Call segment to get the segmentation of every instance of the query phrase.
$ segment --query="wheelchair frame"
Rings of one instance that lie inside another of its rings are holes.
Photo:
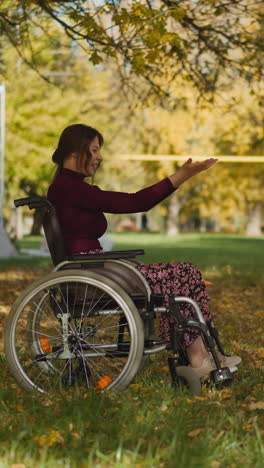
[[[43,209],[43,226],[54,267],[53,272],[29,286],[15,302],[8,318],[5,334],[5,353],[11,373],[20,385],[27,390],[50,391],[53,387],[61,388],[84,385],[93,389],[119,391],[127,387],[149,355],[168,350],[173,354],[167,359],[173,385],[187,384],[192,393],[199,395],[201,391],[201,383],[194,371],[190,368],[186,354],[180,346],[183,333],[188,328],[196,328],[200,330],[205,343],[215,362],[215,368],[210,375],[214,383],[226,384],[232,380],[232,375],[228,367],[222,368],[215,348],[215,344],[221,353],[225,354],[216,330],[212,323],[206,323],[197,302],[187,297],[171,297],[168,309],[163,304],[163,297],[153,294],[148,283],[138,270],[136,256],[144,254],[144,250],[111,251],[100,254],[66,256],[64,249],[63,240],[55,209],[46,198],[37,196],[19,199],[14,202],[16,207],[26,205],[31,209]],[[177,324],[177,329],[172,325],[170,331],[171,339],[170,343],[154,337],[154,325],[157,313],[167,313],[173,316]],[[182,317],[179,306],[183,303],[188,303],[195,311],[198,320],[187,320]]]

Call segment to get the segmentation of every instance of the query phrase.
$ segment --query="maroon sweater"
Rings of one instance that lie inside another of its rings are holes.
[[[98,187],[84,182],[84,175],[68,169],[64,168],[49,187],[47,196],[49,201],[55,206],[63,234],[66,253],[71,254],[101,248],[98,238],[102,236],[107,228],[107,222],[103,213],[134,213],[147,211],[163,200],[175,190],[169,178],[166,178],[159,182],[135,193],[130,193],[107,191],[102,190]]]

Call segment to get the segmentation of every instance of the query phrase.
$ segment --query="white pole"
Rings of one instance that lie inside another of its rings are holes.
[[[5,86],[3,82],[1,85],[0,83],[0,223],[2,227],[3,225],[3,220],[4,212],[3,214],[4,206],[4,170],[5,148]]]
[[[16,250],[10,241],[5,230],[4,223],[4,171],[5,149],[5,84],[1,82],[0,87],[0,257],[11,257],[17,255]]]

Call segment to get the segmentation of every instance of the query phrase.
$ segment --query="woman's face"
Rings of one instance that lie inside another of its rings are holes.
[[[97,135],[92,141],[89,146],[89,150],[90,156],[88,163],[86,159],[83,162],[83,168],[82,173],[83,173],[87,176],[91,177],[95,175],[96,171],[100,165],[103,159],[101,154],[100,151],[100,146],[99,141]]]

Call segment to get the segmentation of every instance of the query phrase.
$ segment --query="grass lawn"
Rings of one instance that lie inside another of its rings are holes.
[[[243,361],[230,387],[218,390],[212,387],[204,387],[202,397],[194,397],[184,390],[176,392],[170,386],[165,353],[152,357],[150,362],[138,375],[133,383],[124,392],[117,394],[112,393],[98,394],[32,395],[21,390],[9,375],[3,354],[2,333],[6,317],[15,298],[35,279],[45,275],[51,268],[49,259],[26,259],[0,260],[0,322],[1,326],[0,345],[0,404],[1,408],[0,441],[0,467],[96,467],[197,468],[247,467],[262,468],[264,456],[264,403],[263,399],[264,381],[264,349],[263,330],[264,308],[264,238],[248,238],[244,236],[203,234],[186,234],[170,238],[157,234],[112,233],[111,238],[115,241],[114,249],[145,248],[147,254],[139,259],[146,262],[171,261],[191,261],[201,269],[206,280],[212,283],[208,287],[211,298],[210,307],[226,349],[241,355]],[[39,248],[40,238],[26,238],[19,244],[26,248]]]

